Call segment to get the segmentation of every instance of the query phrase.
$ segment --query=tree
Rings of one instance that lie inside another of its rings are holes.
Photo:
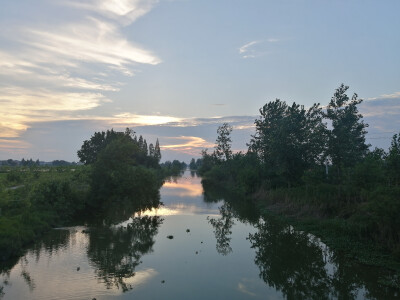
[[[138,164],[137,160],[141,158],[141,150],[128,135],[120,135],[112,140],[103,150],[101,150],[96,161],[93,165],[91,175],[91,188],[93,196],[93,200],[97,202],[112,201],[120,201],[126,199],[133,199],[142,201],[143,197],[153,197],[158,190],[158,181],[153,171]]]
[[[158,163],[161,159],[161,153],[160,148],[159,141],[157,138],[156,143],[154,151],[154,157],[157,159]]]
[[[228,160],[232,157],[232,153],[231,146],[232,141],[230,137],[230,133],[231,133],[233,128],[227,123],[223,123],[223,125],[219,126],[217,130],[218,136],[216,140],[216,144],[214,153],[217,158],[219,161]]]
[[[342,84],[335,92],[329,104],[325,115],[332,123],[332,128],[329,132],[328,137],[328,149],[327,153],[331,160],[334,166],[336,166],[340,177],[340,170],[344,167],[349,167],[353,166],[363,158],[367,154],[369,145],[365,143],[366,128],[369,126],[362,121],[363,116],[358,113],[357,105],[362,103],[363,99],[358,99],[358,95],[354,94],[350,100],[346,93],[349,87]]]
[[[105,131],[99,132],[95,132],[93,136],[89,140],[85,140],[81,148],[77,153],[78,156],[81,162],[85,164],[91,164],[95,162],[100,151],[104,149],[112,140],[118,136],[126,135],[131,139],[130,131],[124,133],[122,132],[115,132],[113,129]]]
[[[154,157],[155,153],[155,149],[153,144],[151,142],[149,145],[149,155],[150,157]]]
[[[391,144],[388,155],[386,159],[389,178],[392,184],[396,185],[400,185],[400,132],[399,134],[395,134],[392,138]]]
[[[197,168],[196,163],[194,158],[192,158],[189,165],[190,170],[196,170]]]
[[[255,121],[256,129],[256,134],[252,136],[249,146],[249,151],[256,153],[264,166],[267,176],[277,184],[282,180],[288,184],[299,181],[305,170],[316,164],[320,164],[323,159],[323,154],[326,143],[326,125],[322,121],[323,115],[319,104],[315,104],[307,110],[304,107],[294,103],[290,106],[283,101],[276,99],[275,101],[265,104],[260,110],[261,117]]]
[[[145,155],[147,156],[148,154],[148,148],[146,139],[144,139],[143,142],[142,150]]]

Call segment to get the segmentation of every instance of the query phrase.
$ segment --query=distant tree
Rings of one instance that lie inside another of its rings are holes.
[[[155,149],[153,144],[151,142],[149,145],[149,155],[150,157],[154,157],[155,155]]]
[[[13,159],[8,159],[7,161],[7,165],[12,166],[17,166],[17,161],[11,160]]]
[[[349,167],[353,166],[363,158],[367,154],[369,145],[365,143],[366,128],[369,126],[362,121],[363,116],[359,114],[357,106],[362,102],[362,99],[358,99],[358,95],[354,94],[350,100],[346,93],[349,87],[342,84],[337,88],[329,104],[325,115],[332,123],[332,128],[329,132],[328,137],[328,149],[327,153],[331,159],[334,166],[336,166],[339,172],[344,167]]]
[[[192,170],[196,170],[197,168],[197,166],[194,158],[192,158],[189,164],[189,168]]]
[[[227,123],[223,123],[223,125],[219,126],[217,130],[217,132],[218,136],[216,140],[216,144],[214,153],[217,159],[221,161],[225,160],[229,160],[232,156],[231,144],[232,142],[230,135],[232,131],[232,126],[231,126]]]
[[[142,150],[145,155],[147,156],[148,154],[148,148],[146,139],[144,139],[143,144]]]
[[[54,160],[53,162],[52,160],[52,165],[55,166],[66,166],[72,164],[64,160]]]
[[[154,151],[154,157],[157,159],[158,163],[161,159],[161,153],[160,148],[159,141],[157,138],[156,143]]]
[[[203,161],[203,159],[202,158],[198,158],[196,161],[196,166],[198,170],[201,166]]]
[[[138,143],[139,149],[143,149],[144,141],[143,137],[141,136],[143,135],[140,135],[138,141]]]

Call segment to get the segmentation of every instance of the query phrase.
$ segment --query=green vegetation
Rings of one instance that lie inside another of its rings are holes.
[[[181,162],[177,160],[173,160],[171,163],[171,161],[167,161],[163,163],[160,164],[164,177],[171,176],[178,176],[182,174],[186,169],[187,168],[187,164],[185,162]]]
[[[358,99],[356,94],[350,99],[346,94],[348,87],[341,85],[336,91],[325,111],[316,103],[309,110],[295,103],[288,105],[285,101],[277,100],[266,104],[260,110],[260,116],[255,122],[256,133],[251,137],[248,152],[232,154],[221,149],[230,149],[230,126],[224,123],[219,129],[214,153],[203,151],[202,164],[198,172],[203,176],[203,184],[222,186],[231,192],[241,196],[242,201],[255,202],[260,210],[290,217],[295,220],[319,225],[313,227],[328,228],[322,235],[329,231],[336,241],[342,240],[344,244],[364,245],[363,249],[371,247],[382,254],[388,254],[398,262],[400,258],[400,222],[398,218],[400,211],[400,134],[394,134],[389,150],[378,149],[370,150],[365,140],[367,126],[358,111],[357,106],[362,100]],[[366,261],[373,259],[360,259]]]
[[[87,177],[87,171],[82,167],[65,167],[61,168],[57,167],[52,168],[40,167],[35,166],[31,168],[22,167],[2,168],[2,172],[0,178],[0,208],[1,212],[0,223],[0,259],[6,259],[11,256],[18,255],[22,246],[32,241],[51,227],[65,224],[71,221],[76,214],[84,209],[85,205],[85,201],[89,188]]]
[[[118,132],[111,130],[104,132],[96,132],[89,140],[85,141],[77,154],[84,165],[68,165],[63,161],[56,161],[50,166],[39,166],[39,159],[35,163],[32,159],[19,163],[11,160],[7,160],[7,166],[1,166],[0,174],[0,261],[19,254],[25,244],[29,243],[44,232],[52,227],[63,226],[85,216],[97,215],[102,214],[111,206],[135,207],[135,210],[159,205],[159,190],[165,177],[173,172],[177,172],[177,165],[175,161],[171,164],[175,168],[169,169],[163,168],[158,164],[161,157],[158,139],[154,147],[151,143],[148,147],[146,141],[141,135],[138,139],[132,130],[128,129],[124,132]],[[183,167],[182,163],[178,163],[180,172]]]

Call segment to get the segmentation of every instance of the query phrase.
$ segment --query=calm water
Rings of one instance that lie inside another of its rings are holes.
[[[377,282],[377,276],[382,270],[355,264],[332,252],[316,238],[306,233],[297,231],[290,226],[262,219],[249,207],[241,207],[235,202],[225,203],[223,197],[214,192],[204,194],[199,178],[193,177],[189,172],[182,177],[167,183],[161,188],[161,201],[165,204],[160,208],[133,214],[126,210],[118,214],[123,219],[111,224],[100,220],[97,225],[62,228],[52,231],[28,250],[25,255],[2,269],[0,285],[3,289],[1,299],[219,299],[393,299],[398,297],[396,291],[380,286]]]

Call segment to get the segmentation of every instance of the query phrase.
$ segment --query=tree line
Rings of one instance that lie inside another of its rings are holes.
[[[278,99],[267,103],[259,109],[260,115],[254,122],[255,132],[249,139],[247,152],[233,153],[231,146],[232,142],[230,137],[233,127],[225,123],[218,128],[215,148],[212,153],[202,150],[202,162],[199,172],[203,177],[203,182],[218,184],[244,195],[263,198],[261,202],[273,202],[282,203],[287,200],[297,204],[297,208],[311,207],[313,214],[345,219],[355,226],[360,235],[372,237],[400,256],[400,223],[396,216],[400,211],[400,202],[398,198],[400,191],[400,133],[393,136],[390,148],[386,151],[380,148],[370,149],[370,145],[366,143],[367,125],[363,120],[363,116],[358,112],[358,106],[362,101],[355,93],[351,98],[347,94],[348,87],[342,84],[335,91],[328,105],[323,108],[318,102],[307,108],[294,102],[290,104]]]
[[[113,207],[120,207],[123,212],[129,214],[160,205],[159,189],[166,177],[172,175],[186,168],[186,164],[176,161],[168,163],[160,164],[161,154],[159,142],[147,144],[146,140],[141,136],[137,136],[131,128],[121,132],[111,130],[96,132],[89,139],[84,141],[78,152],[78,156],[83,165],[64,166],[64,161],[56,161],[57,166],[50,168],[37,166],[30,168],[14,166],[2,166],[0,174],[0,261],[19,254],[24,245],[32,241],[50,228],[56,226],[64,226],[70,222],[103,214]]]

